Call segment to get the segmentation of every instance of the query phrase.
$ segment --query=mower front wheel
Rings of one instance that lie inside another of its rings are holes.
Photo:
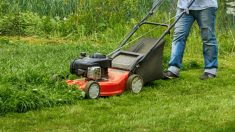
[[[85,94],[85,98],[91,99],[95,99],[99,97],[100,95],[100,86],[98,82],[94,81],[89,81],[86,85],[84,90]]]
[[[143,80],[141,76],[136,74],[134,74],[130,76],[129,77],[127,81],[127,89],[132,91],[132,92],[136,94],[140,93],[141,89],[142,91],[143,85]]]

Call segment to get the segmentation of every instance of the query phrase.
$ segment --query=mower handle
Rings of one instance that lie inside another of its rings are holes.
[[[148,13],[140,22],[135,25],[131,31],[125,38],[121,43],[119,47],[115,50],[107,55],[107,56],[111,56],[112,55],[116,52],[122,49],[122,48],[128,41],[139,28],[144,24],[158,25],[163,26],[163,25],[168,27],[168,25],[164,24],[155,23],[155,24],[149,22],[145,22],[149,17],[153,15],[154,12],[161,3],[163,0],[159,0],[154,3],[156,3]]]
[[[112,55],[116,52],[120,51],[122,48],[134,34],[142,25],[147,24],[153,25],[162,26],[168,27],[166,31],[165,31],[154,45],[152,48],[154,48],[170,31],[183,15],[188,12],[188,10],[192,5],[195,1],[196,0],[191,0],[191,1],[187,7],[188,8],[184,10],[174,22],[174,23],[170,25],[166,24],[157,23],[151,22],[146,22],[146,21],[149,17],[153,15],[154,12],[161,3],[164,0],[159,0],[154,3],[156,3],[144,18],[136,25],[135,25],[131,31],[125,38],[121,43],[119,47],[115,50],[107,55],[107,56],[111,56]]]
[[[188,13],[189,8],[190,8],[195,1],[196,0],[191,0],[191,1],[185,10],[179,14],[179,16],[171,25],[170,24],[168,28],[160,37],[155,43],[151,49],[153,49],[157,44],[163,40],[163,39],[167,34],[167,33],[171,32],[170,31],[175,25],[183,16],[184,14]]]
[[[153,45],[148,52],[148,53],[145,54],[149,54],[163,39],[170,31],[175,25],[183,16],[184,14],[188,13],[189,9],[195,1],[196,0],[191,0],[191,1],[187,7],[188,8],[184,9],[185,10],[181,12],[176,20],[170,25],[169,26],[168,28],[160,37]],[[143,56],[137,63],[136,61],[136,65],[140,63],[140,62],[146,58],[146,56]],[[134,71],[134,68],[133,69]]]

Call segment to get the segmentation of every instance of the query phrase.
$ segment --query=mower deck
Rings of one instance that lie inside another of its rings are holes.
[[[109,96],[118,95],[124,92],[126,87],[126,83],[129,75],[129,71],[126,71],[117,69],[109,68],[108,71],[108,78],[103,80],[99,81],[98,82],[100,86],[100,96]],[[81,78],[83,79],[71,80],[67,80],[67,84],[70,85],[77,85],[81,88],[79,89],[85,90],[85,88],[88,82],[90,81],[85,78]]]

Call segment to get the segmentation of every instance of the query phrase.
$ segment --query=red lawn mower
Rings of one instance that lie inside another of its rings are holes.
[[[84,52],[80,53],[80,57],[72,62],[70,66],[70,72],[82,78],[74,80],[67,80],[67,85],[78,85],[85,93],[85,97],[95,99],[101,96],[109,96],[118,95],[122,94],[125,90],[130,90],[134,93],[139,93],[143,88],[144,84],[155,80],[162,79],[163,77],[162,61],[164,45],[164,38],[170,31],[178,21],[188,10],[183,11],[175,21],[171,25],[152,22],[148,22],[146,21],[154,12],[159,6],[163,0],[158,0],[153,7],[149,12],[132,30],[125,38],[117,49],[106,56],[99,53],[96,53],[92,55],[87,55]],[[139,28],[144,24],[148,24],[158,26],[164,26],[168,28],[158,39],[146,38],[142,38],[133,46],[126,50],[122,50],[128,41]],[[188,8],[192,5],[195,0],[193,0],[189,3]]]

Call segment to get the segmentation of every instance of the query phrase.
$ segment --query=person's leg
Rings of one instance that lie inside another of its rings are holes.
[[[216,39],[215,30],[216,13],[217,9],[215,8],[208,8],[206,9],[201,11],[195,15],[195,18],[197,21],[201,31],[201,35],[203,43],[203,51],[205,67],[205,73],[209,73],[215,75],[217,74],[218,62],[218,44]]]
[[[182,65],[182,60],[184,52],[186,41],[190,31],[190,29],[195,19],[194,18],[191,14],[191,13],[187,14],[184,14],[182,18],[176,23],[174,31],[174,37],[172,45],[172,48],[171,59],[170,59],[168,71],[169,71],[177,76],[179,76],[179,72]],[[179,14],[179,13],[183,11],[180,9],[178,9],[177,12],[177,18]]]

